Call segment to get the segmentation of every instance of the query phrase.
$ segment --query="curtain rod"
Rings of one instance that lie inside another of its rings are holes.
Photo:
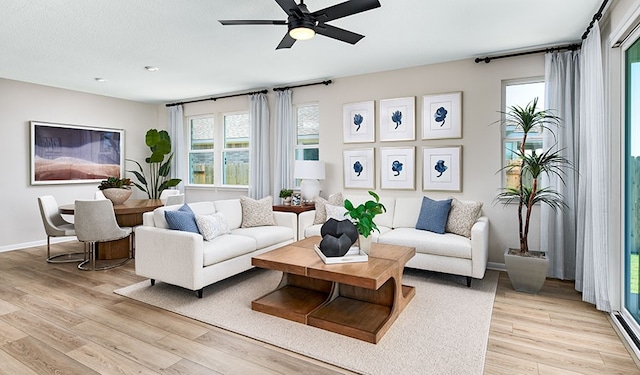
[[[568,45],[547,48],[517,53],[496,56],[492,57],[476,58],[474,63],[479,63],[484,61],[486,63],[490,63],[491,60],[512,57],[527,55],[541,53],[547,53],[557,51],[565,50],[569,50],[574,51],[580,48],[580,44],[572,44]]]
[[[568,45],[535,50],[525,52],[502,55],[492,57],[476,58],[474,63],[479,63],[483,61],[486,63],[490,63],[490,61],[496,59],[520,56],[532,54],[555,52],[553,51],[569,50],[574,51],[580,48],[580,44],[572,44]],[[582,40],[586,39],[595,22],[601,19],[604,10],[609,0],[604,0],[596,14],[594,14],[591,21],[586,30],[583,34],[581,38]]]
[[[208,98],[189,101],[179,102],[174,103],[166,104],[166,107],[176,106],[179,105],[199,102],[212,100],[215,101],[218,99],[221,99],[241,96],[248,95],[252,95],[261,93],[264,94],[268,93],[268,90],[264,89],[264,90],[250,92],[239,94],[225,95],[227,96],[212,97]]]
[[[304,87],[308,86],[324,84],[324,85],[328,85],[332,83],[332,80],[325,80],[325,81],[313,83],[305,84],[290,86],[281,87],[273,88],[273,91],[282,91],[293,88]]]

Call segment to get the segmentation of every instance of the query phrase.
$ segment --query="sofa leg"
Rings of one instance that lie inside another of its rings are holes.
[[[154,279],[150,279],[151,286],[154,286],[155,285],[155,281],[157,280]]]
[[[198,298],[202,298],[203,296],[203,288],[200,289],[196,291],[197,293]]]
[[[471,284],[472,278],[468,276],[466,277],[467,287],[471,287]]]

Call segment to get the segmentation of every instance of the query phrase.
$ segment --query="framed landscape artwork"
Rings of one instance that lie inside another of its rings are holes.
[[[415,190],[415,147],[390,147],[388,148],[381,148],[381,189],[406,189]]]
[[[450,147],[428,148],[423,148],[423,190],[456,191],[461,192],[461,150],[462,146],[454,146]]]
[[[119,178],[124,175],[124,130],[31,121],[30,126],[31,170],[31,185],[48,184],[91,183],[99,182],[111,176]]]
[[[415,140],[415,97],[409,97],[405,98],[380,100],[380,141],[394,141]]]
[[[462,97],[462,92],[449,93],[434,95],[427,95],[423,96],[423,119],[422,123],[423,129],[422,139],[435,139],[458,138],[462,138],[462,113],[461,109]]]
[[[375,120],[374,101],[368,101],[366,102],[343,104],[343,143],[356,143],[375,142]]]
[[[343,157],[344,183],[344,188],[350,188],[375,189],[375,173],[374,152],[374,148],[365,148],[363,149],[343,150]]]

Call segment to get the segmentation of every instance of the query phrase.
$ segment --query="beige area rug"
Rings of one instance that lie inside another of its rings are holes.
[[[259,269],[253,269],[205,288],[203,299],[198,299],[194,292],[159,282],[153,287],[146,281],[116,290],[115,293],[140,301],[225,329],[353,371],[368,374],[482,374],[483,370],[492,311],[498,277],[498,271],[487,271],[484,280],[473,280],[471,289],[466,287],[466,280],[462,277],[409,269],[405,269],[403,284],[416,286],[416,295],[379,343],[373,344],[250,310],[251,301],[260,297],[273,290],[281,279],[281,272]]]

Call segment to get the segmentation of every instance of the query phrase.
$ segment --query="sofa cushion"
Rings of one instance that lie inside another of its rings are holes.
[[[471,237],[471,229],[474,224],[480,215],[483,202],[461,201],[453,197],[446,227],[446,232],[457,234],[469,238]]]
[[[428,254],[467,259],[471,259],[471,240],[465,237],[450,233],[441,234],[409,228],[397,228],[379,236],[377,241],[380,243],[414,247],[417,253],[421,253]]]
[[[256,242],[252,237],[240,236],[232,234],[226,234],[214,238],[210,241],[203,242],[203,263],[204,267],[214,264],[252,252],[257,249]]]
[[[416,223],[420,212],[422,199],[421,197],[412,197],[408,198],[396,198],[395,213],[393,220],[393,228],[415,228]]]
[[[381,197],[379,202],[385,206],[386,212],[375,216],[374,221],[377,226],[392,227],[393,223],[393,219],[395,210],[395,205],[396,199],[388,197]],[[355,207],[369,200],[374,200],[371,195],[353,195],[345,196],[345,199],[349,199]],[[412,226],[415,225],[415,221]]]
[[[350,218],[344,214],[348,212],[347,211],[342,205],[337,205],[327,204],[325,205],[326,213],[326,221],[332,218],[339,221],[344,220]]]
[[[229,224],[230,229],[232,230],[240,227],[242,222],[242,207],[239,199],[230,199],[226,200],[219,200],[214,202],[215,206],[216,212],[222,212],[227,220]]]
[[[338,205],[343,205],[343,200],[342,193],[336,193],[331,195],[326,199],[318,196],[314,197],[315,207],[315,213],[314,224],[322,224],[327,221],[326,213],[325,204]]]
[[[179,205],[163,206],[155,209],[153,212],[153,216],[154,226],[158,228],[168,229],[169,227],[165,217],[165,211],[174,211],[179,209],[183,205],[181,204]],[[216,212],[216,210],[213,202],[204,201],[200,202],[188,203],[188,205],[192,210],[196,214],[211,214]]]
[[[200,234],[195,218],[195,214],[188,205],[184,204],[177,210],[169,210],[165,211],[165,218],[168,224],[169,229],[175,230],[186,231]]]
[[[452,199],[437,201],[431,199],[425,196],[423,199],[420,212],[415,228],[417,229],[429,231],[440,234],[444,234],[450,209]]]
[[[240,201],[242,209],[242,221],[241,228],[248,228],[260,226],[272,226],[277,225],[273,216],[273,197],[268,196],[258,200],[243,196],[244,197],[240,197]]]
[[[199,231],[203,236],[204,240],[209,241],[216,237],[221,235],[230,233],[229,225],[226,219],[222,213],[213,213],[215,214],[203,215],[196,215],[196,223],[198,227]]]
[[[260,249],[293,239],[294,235],[292,228],[281,226],[259,226],[261,227],[241,228],[232,230],[231,234],[249,237],[255,240],[257,248]]]

